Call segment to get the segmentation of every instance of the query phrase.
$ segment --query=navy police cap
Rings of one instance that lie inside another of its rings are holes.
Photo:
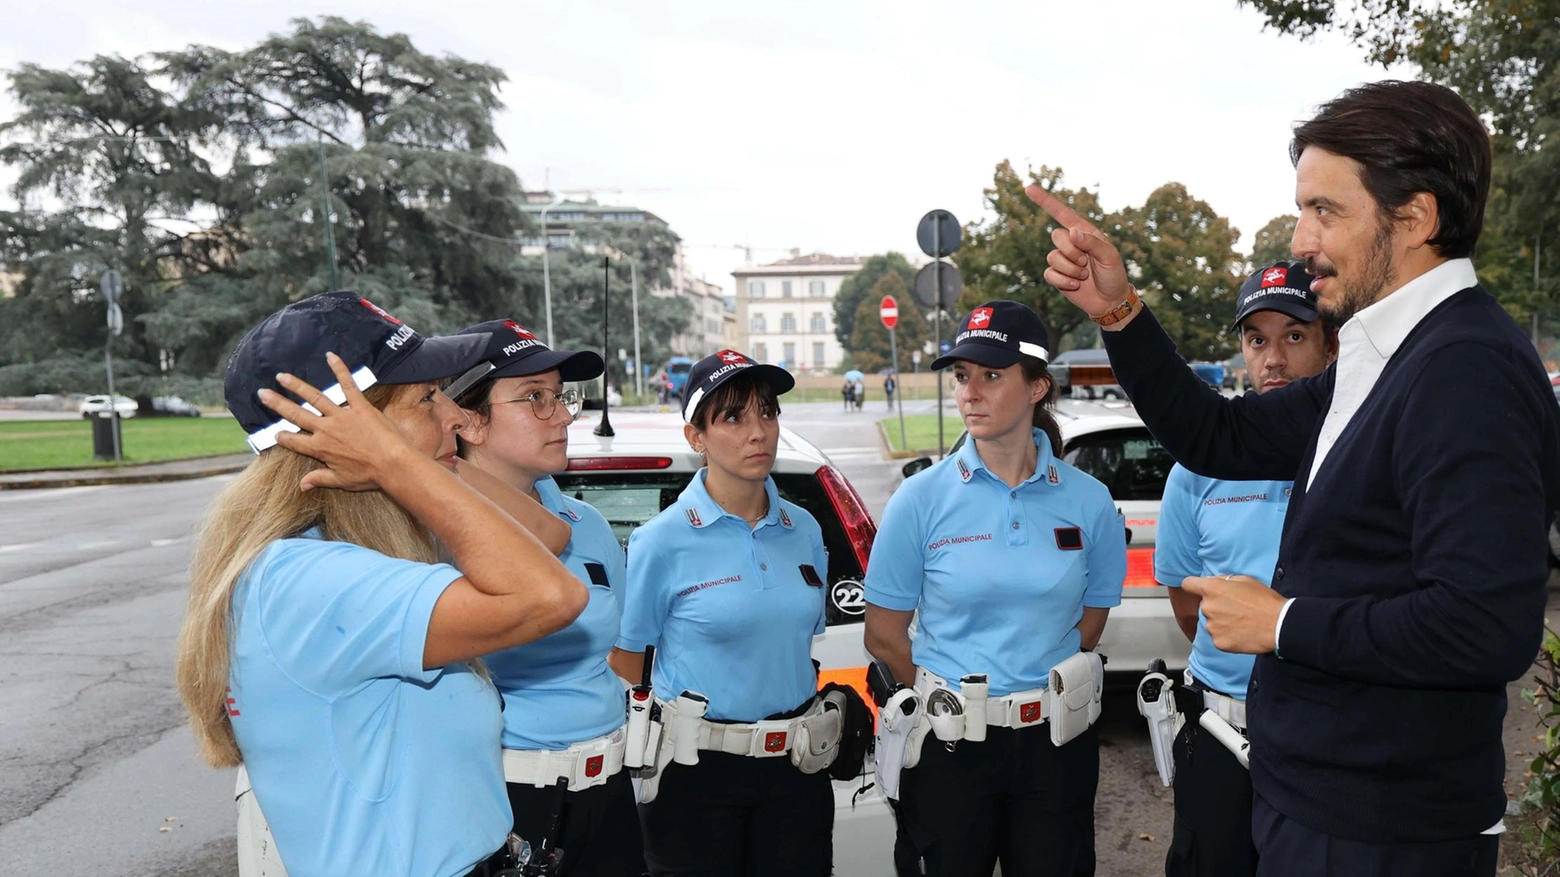
[[[288,396],[274,380],[279,372],[288,372],[317,388],[339,405],[346,397],[325,357],[334,351],[352,371],[355,385],[362,391],[376,384],[405,384],[443,380],[465,372],[480,361],[488,343],[485,335],[426,337],[354,292],[340,291],[313,296],[287,306],[265,318],[245,335],[228,360],[224,384],[225,403],[248,436],[248,445],[257,453],[275,445],[278,432],[299,430],[260,402],[257,392],[266,388]]]
[[[719,386],[741,374],[751,374],[769,384],[778,397],[795,387],[795,378],[787,371],[777,366],[758,363],[738,351],[726,349],[696,362],[690,367],[683,402],[683,415],[685,422],[692,423],[699,404]]]
[[[593,351],[552,350],[529,330],[513,320],[495,320],[477,324],[460,331],[460,335],[483,335],[487,337],[483,361],[457,378],[447,389],[448,395],[457,402],[486,380],[539,374],[558,369],[563,382],[588,381],[601,376],[606,369],[602,357]]]
[[[975,308],[960,321],[960,329],[950,350],[932,362],[932,370],[940,370],[960,360],[968,361],[995,368],[1005,368],[1013,365],[1026,355],[1048,363],[1050,358],[1048,333],[1041,319],[1030,307],[1017,302],[1001,300],[985,303]]]
[[[1233,325],[1237,328],[1252,313],[1268,310],[1284,313],[1304,323],[1309,323],[1319,319],[1316,294],[1311,289],[1312,276],[1304,268],[1302,262],[1277,262],[1250,275],[1241,286],[1237,298],[1237,310]]]

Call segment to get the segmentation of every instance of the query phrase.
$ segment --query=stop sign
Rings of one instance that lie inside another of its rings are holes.
[[[898,313],[897,302],[893,296],[889,295],[885,295],[880,302],[880,317],[885,327],[889,329],[894,329],[897,323],[898,317]]]

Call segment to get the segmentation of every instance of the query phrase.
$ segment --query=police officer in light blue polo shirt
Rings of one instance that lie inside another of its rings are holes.
[[[270,316],[247,334],[228,362],[225,399],[258,456],[215,500],[200,533],[190,572],[191,593],[180,644],[177,680],[204,758],[215,766],[244,766],[287,871],[294,877],[370,874],[493,877],[513,865],[499,745],[502,723],[498,693],[471,662],[491,650],[521,645],[567,626],[586,604],[584,589],[551,554],[567,539],[556,518],[501,485],[490,493],[457,475],[456,435],[468,422],[439,388],[479,360],[485,338],[426,338],[354,293],[337,292],[305,299]],[[442,547],[454,564],[437,562]]]
[[[656,646],[652,681],[658,696],[689,710],[688,691],[707,701],[702,720],[717,727],[698,731],[712,747],[715,733],[747,743],[699,751],[696,765],[673,762],[663,767],[655,799],[641,806],[647,861],[652,875],[829,875],[832,867],[833,796],[828,772],[806,772],[792,762],[797,735],[783,723],[804,713],[817,696],[818,679],[811,657],[812,636],[824,632],[828,559],[819,525],[807,511],[779,496],[771,471],[779,441],[779,395],[794,387],[790,373],[727,349],[697,362],[690,370],[684,405],[685,436],[706,461],[676,502],[632,533],[628,549],[628,588],[614,663],[625,677],[637,681],[643,666],[635,662],[646,646]],[[765,720],[779,724],[752,735],[744,727]],[[671,730],[682,736],[693,726],[674,722]]]
[[[606,661],[621,622],[620,594],[625,585],[624,552],[603,516],[587,503],[564,496],[552,476],[567,469],[568,429],[582,407],[579,393],[564,383],[594,380],[604,372],[603,360],[593,351],[552,350],[527,328],[512,320],[492,320],[469,327],[460,334],[488,337],[485,360],[452,383],[447,392],[470,413],[472,425],[461,434],[463,460],[536,500],[571,528],[571,539],[559,559],[589,590],[589,603],[572,625],[544,639],[488,655],[485,661],[504,699],[504,766],[516,834],[530,839],[546,835],[564,851],[563,872],[574,877],[640,877],[644,869],[639,823],[631,784],[624,765],[627,742],[625,691]],[[552,830],[552,815],[560,802],[555,783],[567,780],[558,832]]]
[[[1060,459],[1061,437],[1047,406],[1055,399],[1046,329],[1034,311],[1018,302],[994,301],[976,308],[962,320],[955,344],[932,368],[952,368],[967,439],[959,451],[905,482],[888,502],[865,581],[867,648],[903,682],[913,681],[934,713],[933,689],[959,692],[962,720],[949,731],[936,726],[900,776],[899,810],[903,833],[925,864],[925,874],[989,874],[1000,858],[1005,873],[1037,875],[1093,873],[1093,805],[1098,776],[1098,740],[1089,717],[1051,715],[1045,692],[1053,669],[1087,667],[1110,608],[1119,604],[1126,567],[1124,524],[1105,485]],[[1058,747],[1046,730],[1063,717],[1070,737]],[[1100,677],[1095,663],[1080,691]],[[913,643],[907,630],[915,613],[919,618]]]
[[[1192,643],[1187,685],[1177,687],[1177,706],[1188,718],[1173,745],[1175,800],[1174,834],[1166,863],[1166,877],[1249,877],[1257,871],[1257,854],[1252,838],[1252,791],[1249,772],[1197,722],[1202,710],[1211,709],[1243,733],[1245,729],[1245,700],[1255,656],[1225,653],[1214,646],[1199,608],[1200,598],[1180,589],[1187,576],[1248,575],[1262,582],[1271,582],[1293,481],[1233,482],[1199,476],[1176,464],[1167,478],[1156,535],[1155,578],[1168,589],[1176,619]],[[1253,273],[1239,290],[1234,328],[1239,333],[1247,372],[1255,392],[1261,393],[1324,371],[1337,353],[1337,334],[1319,316],[1309,274],[1299,262],[1280,262]]]

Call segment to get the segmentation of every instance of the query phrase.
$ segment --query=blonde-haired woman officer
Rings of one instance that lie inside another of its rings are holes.
[[[484,654],[537,639],[568,625],[586,604],[586,590],[514,516],[522,518],[561,550],[568,531],[556,518],[499,485],[487,485],[514,517],[456,475],[455,434],[468,420],[438,387],[479,362],[485,338],[425,338],[356,294],[337,292],[306,299],[269,316],[244,337],[228,363],[225,398],[258,456],[214,501],[198,538],[177,667],[177,682],[204,758],[216,767],[244,764],[290,877],[345,874],[492,875],[510,864],[507,840],[511,823],[500,760],[501,708],[497,692],[472,662]],[[437,562],[440,547],[456,566]]]

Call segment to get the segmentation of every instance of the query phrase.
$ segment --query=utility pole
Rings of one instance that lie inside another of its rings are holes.
[[[318,139],[318,148],[320,159],[321,179],[322,216],[326,233],[327,252],[331,281],[331,291],[340,289],[333,229],[333,223],[323,137],[322,133]]]
[[[637,263],[630,261],[631,277],[634,342],[634,361],[636,384],[636,394],[642,401],[644,393],[643,383],[644,371],[641,355],[639,317],[637,299]]]

